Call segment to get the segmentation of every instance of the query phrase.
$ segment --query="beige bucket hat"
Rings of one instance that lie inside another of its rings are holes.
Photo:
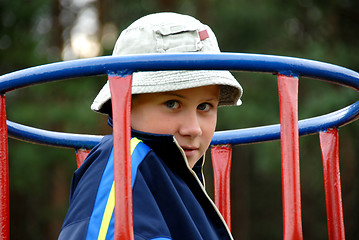
[[[133,54],[170,53],[194,52],[203,53],[219,53],[220,51],[216,38],[213,32],[210,28],[191,16],[183,15],[175,13],[157,13],[143,17],[136,21],[121,33],[117,41],[113,52],[113,56],[117,56]],[[243,91],[241,86],[229,71],[217,70],[176,70],[174,71],[162,71],[134,72],[132,82],[132,94],[150,93],[172,91],[210,85],[221,85],[219,104],[220,106],[229,105],[241,105],[240,97]],[[103,108],[104,104],[108,102],[111,98],[109,83],[107,82],[96,97],[91,107],[92,110],[103,113],[107,113]]]

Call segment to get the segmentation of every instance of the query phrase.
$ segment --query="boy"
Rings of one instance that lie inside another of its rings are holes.
[[[217,107],[224,105],[239,105],[242,88],[228,71],[158,71],[133,73],[131,119],[132,134],[131,145],[132,173],[133,209],[134,235],[136,240],[165,239],[193,240],[232,239],[230,232],[214,204],[205,192],[202,171],[205,152],[209,145],[216,127]],[[70,205],[59,239],[113,239],[114,229],[113,207],[108,215],[106,209],[113,182],[113,149],[112,136],[105,136],[99,145],[94,148],[80,168],[75,172],[71,188]],[[150,15],[137,20],[122,32],[116,43],[113,55],[147,53],[188,52],[220,53],[215,36],[210,28],[191,17],[173,13],[160,13]],[[96,111],[109,115],[109,124],[112,125],[111,99],[108,82],[97,96],[91,108]]]

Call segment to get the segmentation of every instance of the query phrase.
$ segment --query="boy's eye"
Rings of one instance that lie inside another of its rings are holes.
[[[197,106],[198,110],[203,111],[209,111],[212,107],[213,106],[209,103],[203,103]]]
[[[168,108],[175,109],[179,108],[179,104],[180,105],[178,101],[174,100],[170,100],[165,103]]]

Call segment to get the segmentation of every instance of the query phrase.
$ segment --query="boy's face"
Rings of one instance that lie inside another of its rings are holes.
[[[217,108],[219,101],[220,86],[214,85],[160,93],[153,93],[134,95],[132,99],[131,128],[141,131],[160,134],[167,134],[174,135],[179,144],[185,152],[190,167],[192,168],[205,152],[209,146],[215,130],[217,117]]]

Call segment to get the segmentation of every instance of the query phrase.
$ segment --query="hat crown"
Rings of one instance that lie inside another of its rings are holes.
[[[140,54],[159,53],[192,52],[201,52],[216,53],[220,52],[215,35],[211,29],[196,19],[190,16],[173,13],[158,13],[146,16],[139,19],[133,23],[126,29],[121,34],[116,43],[113,53],[113,55]]]
[[[215,35],[211,29],[196,19],[190,16],[174,13],[157,13],[143,17],[132,23],[129,27],[122,31],[115,45],[113,55],[116,56],[132,54],[171,53],[192,52],[219,53],[220,51]],[[178,71],[170,70],[168,71],[154,71],[134,72],[132,76],[132,94],[138,94],[162,92],[173,91],[211,85],[217,85],[221,86],[220,93],[219,105],[241,105],[240,97],[242,93],[242,88],[240,85],[229,71],[207,70],[198,70],[194,71],[184,70]],[[91,107],[92,110],[108,114],[111,110],[103,106],[107,103],[110,103],[111,95],[108,81],[95,99]]]

